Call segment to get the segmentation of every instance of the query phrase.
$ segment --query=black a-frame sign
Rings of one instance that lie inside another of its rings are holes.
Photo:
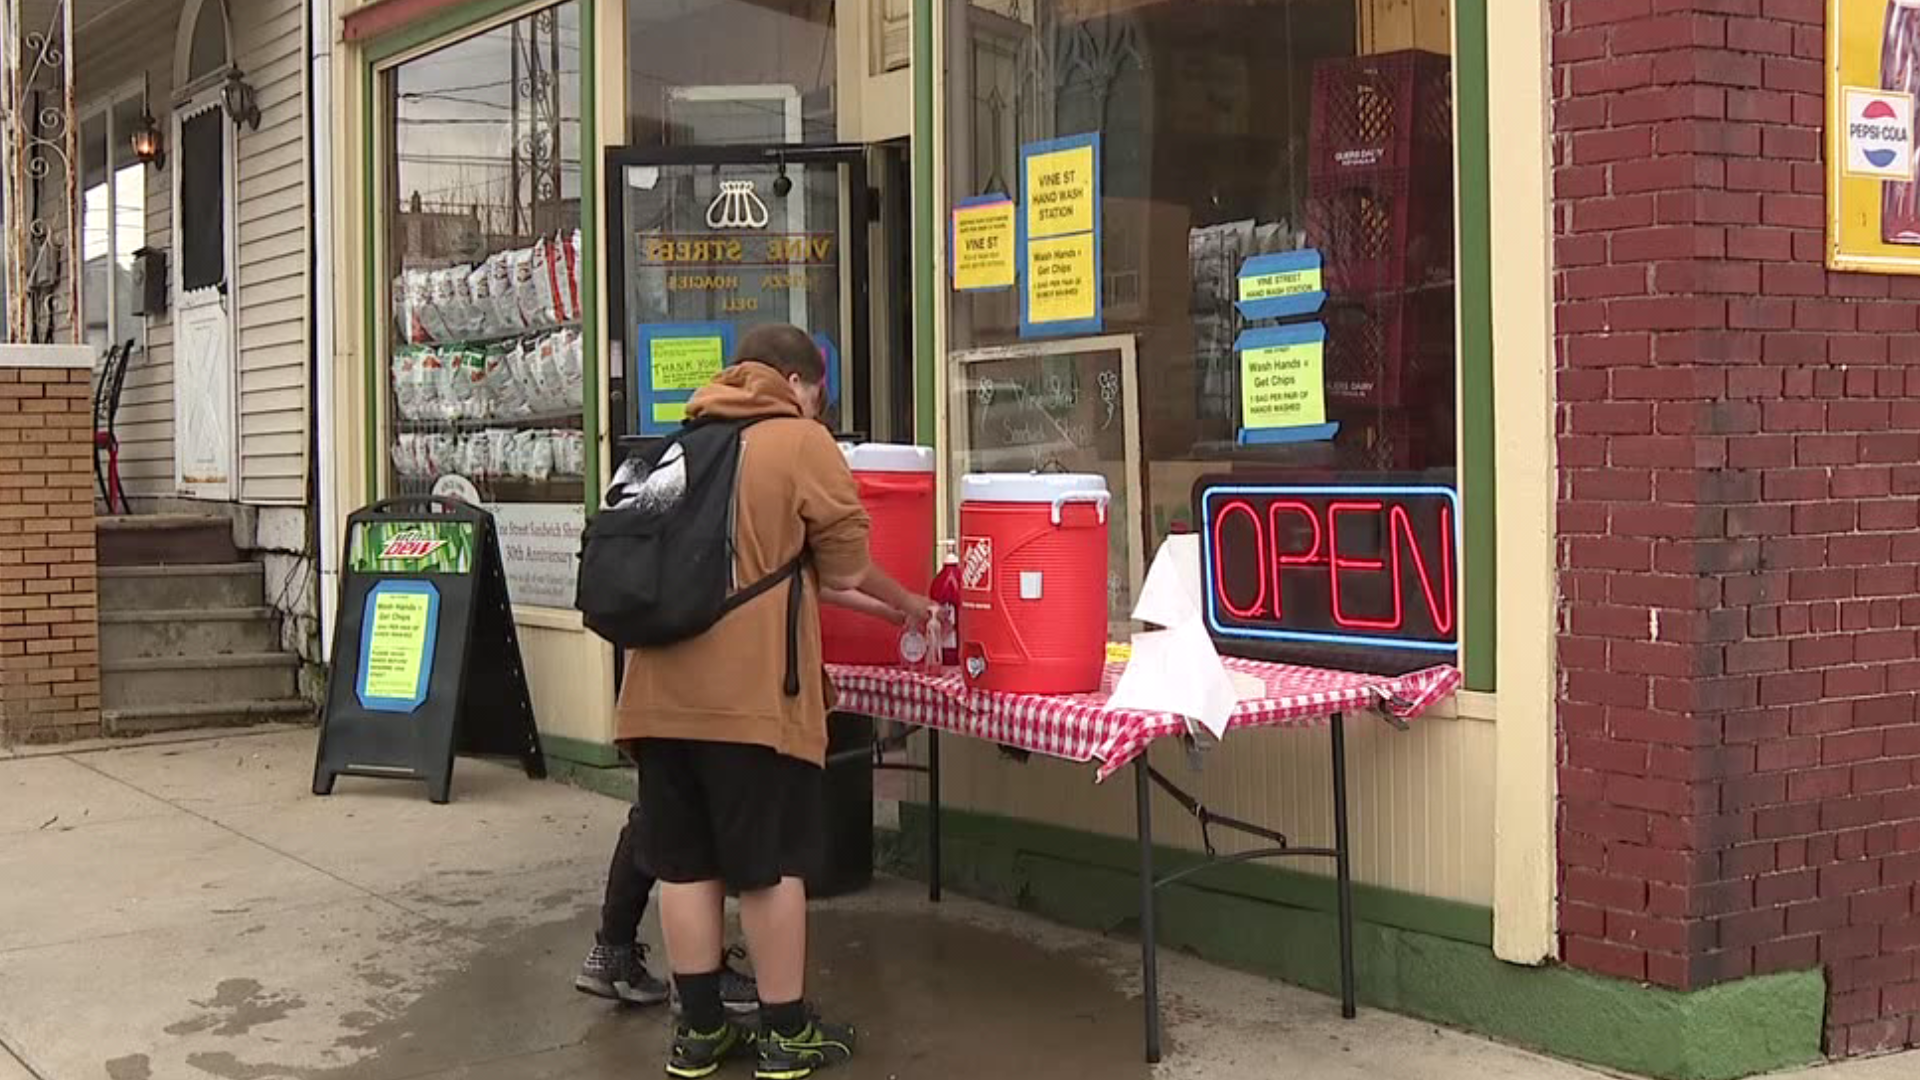
[[[314,794],[330,795],[338,775],[424,780],[434,803],[449,801],[455,754],[518,758],[530,778],[546,774],[492,515],[465,502],[436,496],[392,499],[350,515],[331,670],[313,782]]]

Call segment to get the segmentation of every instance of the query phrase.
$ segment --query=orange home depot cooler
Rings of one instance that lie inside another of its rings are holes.
[[[935,457],[930,448],[890,444],[842,445],[859,489],[861,501],[872,519],[871,548],[874,561],[912,593],[925,595],[934,570]],[[821,623],[824,656],[828,663],[881,665],[900,664],[900,629],[881,619],[822,604]]]
[[[1100,689],[1105,659],[1109,551],[1107,529],[1108,490],[1103,476],[1074,474],[973,474],[962,478],[960,518],[960,658],[969,683],[984,690],[1058,694],[1091,692]]]

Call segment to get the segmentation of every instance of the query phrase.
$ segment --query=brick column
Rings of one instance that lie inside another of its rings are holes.
[[[45,742],[99,734],[100,706],[91,432],[91,349],[45,346],[0,346],[0,742]]]
[[[1920,278],[1830,273],[1824,267],[1824,0],[1552,0],[1561,565],[1561,925],[1565,961],[1591,971],[1683,989],[1787,970],[1821,969],[1829,980],[1828,1050],[1840,1056],[1920,1042],[1920,582]]]

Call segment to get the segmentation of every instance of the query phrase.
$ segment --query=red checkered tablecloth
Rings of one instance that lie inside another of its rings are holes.
[[[828,666],[843,710],[967,736],[1039,754],[1080,762],[1099,761],[1097,779],[1101,781],[1139,756],[1155,739],[1185,735],[1189,721],[1178,715],[1127,710],[1107,711],[1104,706],[1125,666],[1124,662],[1108,663],[1101,691],[1092,694],[1056,696],[972,690],[957,670],[934,672],[895,667]],[[1227,668],[1260,679],[1266,690],[1260,698],[1242,702],[1229,719],[1229,729],[1314,726],[1336,714],[1377,708],[1399,719],[1413,719],[1457,689],[1462,674],[1452,666],[1438,666],[1402,676],[1374,675],[1224,658]]]

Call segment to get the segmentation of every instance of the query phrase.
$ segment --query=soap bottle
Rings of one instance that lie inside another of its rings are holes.
[[[950,539],[942,542],[942,564],[929,589],[929,597],[936,605],[941,644],[938,660],[942,666],[953,667],[959,665],[959,646],[957,622],[960,596],[960,572],[956,541]]]

